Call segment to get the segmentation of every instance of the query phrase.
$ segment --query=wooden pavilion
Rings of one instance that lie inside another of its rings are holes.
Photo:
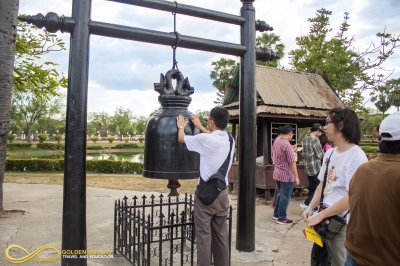
[[[256,69],[257,113],[257,157],[263,156],[263,163],[256,165],[256,187],[265,190],[266,199],[270,197],[270,190],[275,188],[275,182],[272,177],[273,169],[271,154],[271,148],[279,127],[286,124],[292,125],[295,129],[295,134],[292,141],[292,145],[300,142],[299,132],[317,122],[324,125],[328,111],[335,107],[343,107],[344,105],[337,95],[320,75],[273,68],[258,65]],[[236,134],[239,124],[239,71],[231,84],[230,88],[225,92],[224,107],[230,112],[230,122],[232,125],[232,134],[238,143],[240,137]],[[304,165],[300,159],[297,165],[300,181],[300,186],[308,186],[307,177],[304,172]],[[238,177],[238,162],[234,162],[229,174],[229,182],[232,188]]]

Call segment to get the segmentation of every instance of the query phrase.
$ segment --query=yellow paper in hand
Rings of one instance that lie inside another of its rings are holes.
[[[307,239],[308,240],[315,243],[320,246],[323,247],[323,242],[320,236],[312,227],[309,227],[304,230],[304,233]]]

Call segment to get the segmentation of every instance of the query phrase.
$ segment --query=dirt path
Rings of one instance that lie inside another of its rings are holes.
[[[168,180],[146,178],[139,175],[123,175],[101,174],[89,174],[87,176],[87,186],[93,187],[139,191],[148,191],[165,193],[170,191],[167,187]],[[55,184],[59,185],[63,184],[63,173],[17,173],[9,172],[5,174],[5,183],[30,184]],[[196,178],[191,180],[180,180],[181,188],[177,190],[180,193],[195,193],[197,182]]]

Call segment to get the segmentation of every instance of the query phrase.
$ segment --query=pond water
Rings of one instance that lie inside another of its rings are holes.
[[[102,153],[96,154],[91,153],[93,154],[87,154],[86,159],[87,160],[104,160],[121,161],[136,162],[143,163],[144,159],[144,154],[142,153]],[[61,159],[65,157],[62,155],[44,155],[42,156],[34,156],[34,158],[43,159]]]

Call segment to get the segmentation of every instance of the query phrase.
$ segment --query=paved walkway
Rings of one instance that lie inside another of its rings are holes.
[[[16,265],[5,261],[4,252],[9,244],[18,244],[31,251],[44,244],[49,244],[61,249],[62,205],[63,191],[62,186],[56,185],[4,183],[4,201],[6,210],[22,210],[26,213],[15,213],[7,217],[0,217],[0,265]],[[292,225],[276,225],[272,219],[272,209],[270,205],[256,204],[256,250],[252,252],[238,252],[235,248],[236,211],[237,195],[230,195],[231,203],[234,209],[232,248],[232,266],[247,265],[310,265],[309,255],[312,244],[305,240],[302,231],[305,227],[304,223],[300,220],[301,210],[298,206],[300,199],[296,198],[292,200],[288,210],[288,216],[296,222]],[[121,198],[126,195],[130,198],[134,195],[141,196],[144,192],[138,192],[87,187],[87,243],[88,249],[97,250],[113,250],[113,218],[114,212],[113,208],[115,199]],[[111,259],[88,259],[88,265],[130,265],[123,257],[115,257]],[[38,265],[37,263],[30,261],[21,265]],[[48,264],[41,263],[41,265],[61,265],[60,260],[56,263]]]

